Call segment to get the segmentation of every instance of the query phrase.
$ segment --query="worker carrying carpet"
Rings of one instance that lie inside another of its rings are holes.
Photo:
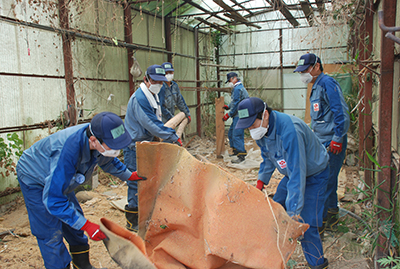
[[[37,142],[28,149],[24,151],[17,165],[17,175],[28,213],[32,234],[37,237],[38,244],[43,258],[45,267],[49,269],[59,269],[70,268],[71,257],[64,244],[63,237],[68,242],[72,258],[73,269],[93,269],[89,259],[89,251],[88,238],[83,234],[85,230],[91,239],[97,241],[107,238],[100,230],[98,225],[89,221],[85,217],[73,190],[91,177],[94,168],[97,164],[102,170],[115,176],[124,181],[142,179],[134,172],[129,171],[123,163],[116,158],[119,154],[121,149],[131,144],[131,137],[126,130],[120,117],[110,112],[102,112],[93,117],[90,124],[77,125],[57,132]]]
[[[311,226],[304,235],[304,239],[301,242],[305,257],[311,269],[320,269],[327,268],[329,262],[324,258],[322,244],[318,229],[322,224],[322,218],[324,206],[326,188],[329,176],[328,153],[315,134],[303,121],[296,117],[275,111],[268,107],[267,103],[256,97],[252,97],[244,100],[239,104],[238,109],[239,118],[236,128],[242,129],[249,128],[251,136],[260,148],[263,159],[258,174],[257,189],[263,190],[264,184],[268,184],[275,169],[285,176],[280,182],[273,199],[285,208],[289,216],[295,219],[302,219]]]

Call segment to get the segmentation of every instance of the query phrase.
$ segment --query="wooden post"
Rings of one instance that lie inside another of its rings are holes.
[[[218,98],[215,98],[215,102],[216,120],[216,152],[217,158],[222,158],[221,154],[224,150],[225,138],[225,125],[223,120],[222,119],[224,115],[224,111],[223,107],[225,103],[224,102],[224,97],[222,96]]]

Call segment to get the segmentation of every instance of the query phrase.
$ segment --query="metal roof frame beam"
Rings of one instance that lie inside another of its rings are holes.
[[[206,20],[200,17],[195,17],[196,20],[200,21],[200,22],[205,24],[225,34],[228,34],[228,30],[225,29],[220,26],[213,23],[209,22]]]
[[[325,5],[323,0],[315,0],[316,3],[319,11],[320,13],[321,16],[324,12],[325,10]]]
[[[205,12],[211,16],[215,17],[220,20],[225,21],[227,23],[231,23],[231,21],[225,19],[217,15],[212,14],[212,13],[203,7],[195,3],[190,0],[182,0],[186,3],[189,4],[198,9],[203,11],[204,12]]]
[[[309,24],[309,26],[313,26],[313,23],[314,13],[308,0],[302,0],[301,2],[300,0],[301,9],[302,9],[305,16]]]
[[[231,14],[224,14],[224,15],[249,26],[254,27],[258,29],[261,29],[261,26],[255,24],[251,22],[250,22],[245,18],[228,5],[221,0],[213,0],[213,1],[225,10]]]
[[[274,10],[279,10],[286,19],[295,27],[299,26],[299,22],[295,19],[289,10],[287,6],[283,1],[284,0],[265,0],[274,7]]]

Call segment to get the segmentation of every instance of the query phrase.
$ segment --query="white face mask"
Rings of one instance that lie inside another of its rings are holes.
[[[104,150],[104,152],[100,152],[103,156],[108,157],[116,157],[120,154],[120,150],[116,150],[110,149],[111,150],[106,150],[99,141],[98,141],[100,145]]]
[[[166,74],[165,76],[169,82],[173,80],[174,76],[174,74]]]
[[[263,122],[264,113],[265,111],[265,107],[264,109],[263,115],[262,117],[260,126],[257,128],[251,129],[250,132],[251,137],[255,140],[259,140],[263,138],[266,133],[268,132],[269,126],[265,127],[262,126]]]
[[[313,80],[313,76],[309,73],[300,73],[300,79],[303,83],[307,84],[311,82]]]
[[[153,94],[157,94],[159,93],[162,86],[162,84],[152,84],[150,83],[149,91],[153,93]]]
[[[231,82],[229,82],[228,85],[229,88],[234,88],[234,84]]]

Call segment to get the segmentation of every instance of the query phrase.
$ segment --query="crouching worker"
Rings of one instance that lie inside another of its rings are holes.
[[[311,226],[305,233],[301,241],[303,252],[310,268],[315,269],[327,268],[329,262],[324,257],[322,243],[319,235],[318,228],[322,223],[325,192],[329,174],[328,162],[329,158],[326,150],[312,131],[304,122],[296,117],[274,111],[264,102],[258,98],[252,97],[241,101],[238,107],[239,118],[236,128],[242,129],[249,128],[250,134],[261,150],[263,161],[260,166],[258,177],[257,188],[263,190],[265,184],[269,183],[272,174],[276,168],[285,176],[280,182],[275,193],[273,200],[281,204],[290,216],[296,220],[303,220]]]
[[[37,239],[46,269],[65,268],[70,268],[71,258],[63,242],[64,237],[68,243],[72,257],[73,269],[93,269],[94,267],[90,264],[88,239],[84,232],[85,230],[91,239],[97,241],[105,239],[105,234],[101,232],[98,225],[87,220],[84,216],[73,190],[87,179],[89,179],[96,165],[100,166],[103,170],[125,181],[141,179],[136,172],[129,171],[124,164],[117,159],[121,149],[130,144],[131,137],[125,128],[122,119],[111,112],[103,112],[93,117],[90,124],[74,126],[51,135],[37,142],[23,153],[17,165],[17,175],[28,213],[32,233]]]

